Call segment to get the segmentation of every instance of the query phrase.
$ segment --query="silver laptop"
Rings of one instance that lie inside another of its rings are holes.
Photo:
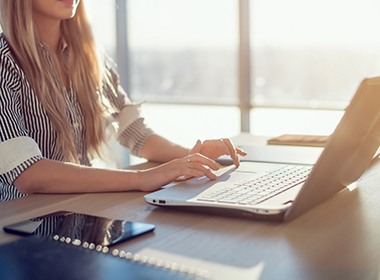
[[[242,148],[247,154],[246,156],[239,158],[243,162],[247,161],[250,162],[263,162],[295,164],[307,164],[312,165],[316,162],[320,155],[323,150],[323,147],[292,146],[288,145],[273,145],[253,144],[251,145],[239,145],[238,147]],[[228,156],[221,156],[217,161],[223,165],[229,165],[233,164],[232,159]]]
[[[320,155],[314,164],[302,164],[251,162],[242,162],[240,167],[229,166],[217,172],[218,177],[214,182],[205,177],[191,179],[143,196],[148,203],[161,206],[181,208],[210,212],[240,214],[258,219],[287,221],[299,216],[318,204],[332,196],[360,178],[376,154],[380,143],[380,77],[363,80],[352,99],[343,116]]]

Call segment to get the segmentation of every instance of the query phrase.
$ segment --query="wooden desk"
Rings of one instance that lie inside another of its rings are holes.
[[[34,195],[0,204],[0,226],[57,210],[67,210],[115,218],[154,223],[157,227],[154,232],[116,246],[122,250],[136,252],[157,252],[171,256],[178,262],[188,261],[210,270],[215,279],[379,279],[380,258],[380,163],[377,158],[359,182],[355,190],[340,193],[297,219],[287,223],[272,223],[200,213],[187,212],[153,206],[146,203],[143,198],[144,193],[136,192],[73,195]],[[0,231],[0,243],[8,242],[19,237]]]

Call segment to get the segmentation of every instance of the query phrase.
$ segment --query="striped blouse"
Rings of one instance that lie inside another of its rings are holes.
[[[9,200],[23,196],[14,186],[14,182],[21,173],[36,162],[44,158],[60,161],[63,161],[63,152],[57,145],[57,134],[48,116],[31,87],[24,72],[17,63],[3,34],[0,34],[0,202]],[[144,120],[141,116],[139,109],[140,104],[132,103],[120,86],[117,74],[113,71],[114,78],[111,85],[104,86],[102,93],[109,102],[115,111],[111,121],[118,124],[117,137],[119,142],[130,150],[132,154],[139,156],[146,139],[154,132],[144,124]],[[74,144],[78,153],[80,164],[90,166],[91,162],[87,155],[87,148],[83,140],[85,135],[84,118],[73,88],[70,87],[62,92],[68,105],[66,114],[72,127]],[[48,51],[44,50],[44,54],[48,55]]]

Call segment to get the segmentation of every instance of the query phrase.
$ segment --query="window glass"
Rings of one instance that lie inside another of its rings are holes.
[[[380,2],[373,0],[350,1],[342,0],[321,0],[315,1],[293,0],[256,0],[250,1],[251,25],[252,76],[253,101],[258,104],[343,108],[354,93],[361,80],[366,76],[379,75],[380,71],[380,37],[377,30],[380,25]]]
[[[128,5],[128,38],[130,46],[130,62],[131,84],[130,93],[134,99],[144,99],[150,102],[206,103],[237,103],[237,97],[236,57],[237,53],[237,0],[193,0],[189,1],[167,0],[129,0]]]
[[[100,48],[108,54],[112,59],[116,60],[116,32],[115,5],[116,5],[114,1],[94,0],[87,1],[86,2],[86,8],[87,12],[91,25],[93,29],[94,36]]]

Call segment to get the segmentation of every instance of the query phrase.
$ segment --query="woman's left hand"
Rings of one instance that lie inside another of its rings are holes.
[[[234,165],[238,167],[240,163],[238,155],[245,156],[247,153],[241,149],[234,146],[231,140],[227,138],[221,138],[223,139],[211,140],[206,140],[202,143],[199,139],[194,147],[190,150],[190,154],[199,153],[207,157],[215,160],[223,155],[229,155],[233,161]]]

